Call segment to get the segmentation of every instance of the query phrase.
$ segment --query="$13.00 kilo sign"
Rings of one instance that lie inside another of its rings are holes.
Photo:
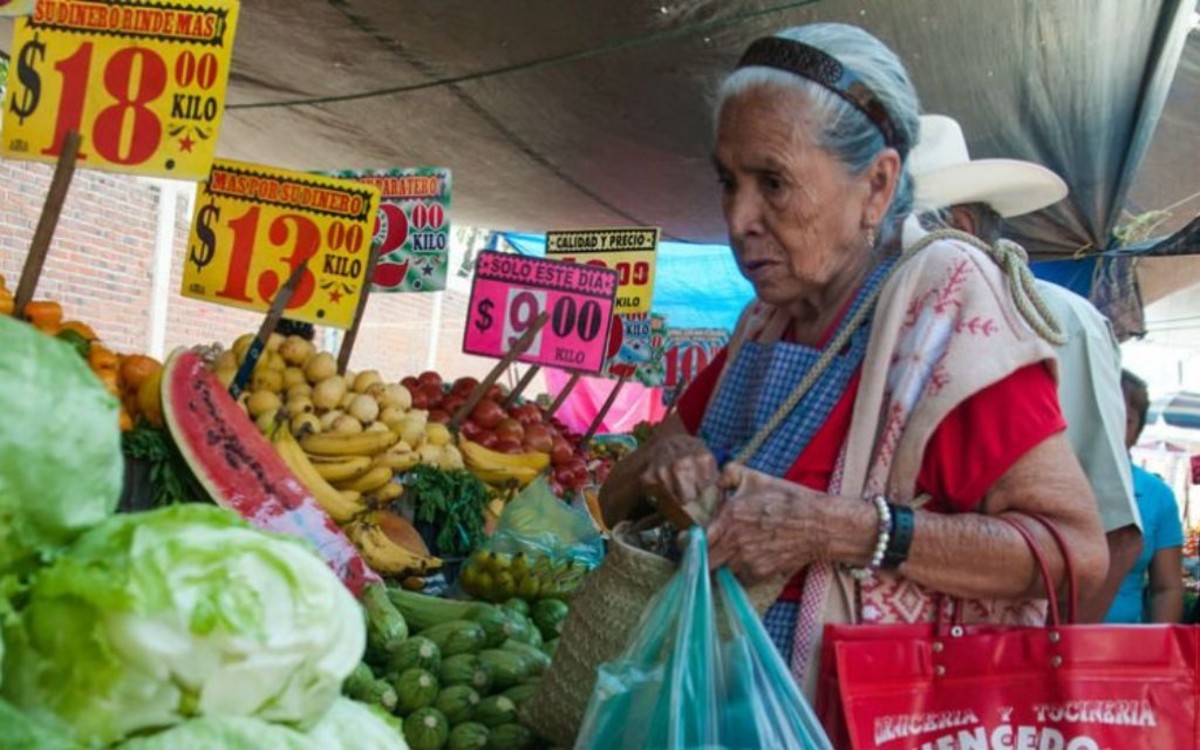
[[[308,262],[285,311],[285,317],[327,326],[350,328],[365,284],[371,237],[379,201],[378,189],[362,183],[232,161],[216,160],[207,181],[199,187],[183,272],[182,295],[226,305],[265,311],[297,265]]]
[[[37,0],[32,15],[15,22],[0,154],[10,158],[56,162],[67,131],[79,131],[83,137],[78,159],[83,167],[196,180],[203,179],[210,167],[222,118],[238,9],[236,0]]]

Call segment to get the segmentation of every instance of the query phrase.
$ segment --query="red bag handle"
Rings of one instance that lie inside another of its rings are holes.
[[[1025,524],[1010,515],[997,517],[1018,531],[1027,544],[1039,569],[1047,595],[1049,607],[1049,620],[1056,627],[1061,625],[1058,594],[1053,586],[1048,566],[1040,546]],[[1054,523],[1041,514],[1031,513],[1026,515],[1043,526],[1048,531],[1058,547],[1064,561],[1064,569],[1067,581],[1067,623],[1077,622],[1077,582],[1073,562],[1065,541]]]

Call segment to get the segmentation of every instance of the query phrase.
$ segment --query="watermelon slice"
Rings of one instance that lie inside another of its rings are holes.
[[[219,506],[235,511],[252,524],[269,531],[295,536],[309,541],[349,589],[359,597],[365,584],[381,582],[345,535],[289,469],[266,438],[262,436],[195,352],[183,350],[176,352],[167,363],[161,376],[164,419],[175,441],[196,476]]]

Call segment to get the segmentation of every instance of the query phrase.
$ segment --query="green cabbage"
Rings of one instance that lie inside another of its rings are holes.
[[[52,725],[35,719],[23,713],[0,699],[0,748],[7,750],[79,750],[80,746],[72,740],[68,732]]]
[[[80,738],[112,742],[137,732],[165,728],[194,716],[243,715],[305,727],[319,720],[339,694],[341,684],[364,655],[365,629],[360,606],[326,565],[300,541],[254,529],[229,512],[212,505],[186,504],[143,513],[114,516],[84,534],[53,563],[33,576],[26,592],[14,598],[17,612],[4,632],[8,651],[0,692],[19,707],[36,715],[57,716],[71,725]]]
[[[316,726],[309,731],[308,736],[315,746],[325,750],[409,750],[402,734],[402,725],[380,709],[376,710],[369,706],[346,698],[339,698]]]
[[[108,393],[72,347],[11,318],[0,316],[0,410],[7,426],[0,431],[0,572],[27,564],[38,554],[66,544],[81,532],[112,514],[119,499],[123,476],[117,400]]]
[[[116,750],[326,750],[314,744],[303,734],[290,728],[247,717],[218,716],[193,719],[162,732],[150,736],[131,739],[116,746]]]

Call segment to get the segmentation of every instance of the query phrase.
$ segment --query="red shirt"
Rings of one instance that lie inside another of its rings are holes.
[[[1066,427],[1059,405],[1055,381],[1043,362],[1025,367],[970,397],[948,414],[929,439],[917,480],[917,492],[932,496],[931,510],[966,512],[976,509],[987,491],[1024,453]],[[783,477],[817,491],[827,491],[841,447],[848,433],[861,370],[854,376],[826,421]],[[696,435],[727,357],[723,350],[683,393],[678,402],[678,412],[688,431]],[[787,600],[798,600],[803,577],[795,576],[780,598]]]

